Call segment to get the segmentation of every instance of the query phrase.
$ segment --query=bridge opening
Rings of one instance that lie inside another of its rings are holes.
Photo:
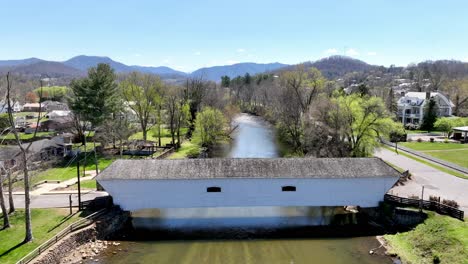
[[[212,186],[214,187],[209,187],[207,188],[207,192],[211,193],[214,192],[221,192],[221,187]]]
[[[283,186],[282,189],[283,192],[294,192],[296,191],[296,187],[294,186]]]

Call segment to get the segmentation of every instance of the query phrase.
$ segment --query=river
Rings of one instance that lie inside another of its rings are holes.
[[[120,240],[119,251],[114,250],[105,252],[97,259],[88,263],[229,263],[340,263],[355,264],[378,263],[393,263],[388,257],[368,254],[369,250],[379,246],[378,241],[373,237],[325,238],[312,238],[320,235],[314,234],[313,226],[331,223],[339,214],[341,221],[347,223],[356,221],[351,214],[340,208],[294,207],[251,207],[247,208],[200,208],[149,210],[133,212],[133,224],[139,231],[137,236]],[[215,155],[234,158],[249,157],[263,157],[267,158],[279,156],[274,133],[270,126],[260,118],[241,113],[234,121],[237,126],[230,145],[220,148]],[[292,230],[285,237],[292,233],[297,234],[291,238],[265,238],[257,234],[275,234],[280,236],[286,234],[277,230]],[[334,231],[331,229],[320,232]]]

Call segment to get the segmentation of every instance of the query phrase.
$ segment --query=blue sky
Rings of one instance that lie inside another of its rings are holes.
[[[69,0],[65,1],[37,0],[26,1],[20,0],[10,1],[0,0],[0,60],[33,57],[51,60],[64,60],[79,54],[107,56],[127,64],[149,65],[158,66],[163,65],[184,71],[192,71],[200,67],[229,64],[248,61],[294,63],[318,59],[331,55],[348,55],[373,64],[386,65],[403,65],[429,59],[455,59],[468,61],[468,1],[443,0],[340,0],[306,1],[293,0],[283,1],[245,0],[217,1],[213,0],[145,1]]]

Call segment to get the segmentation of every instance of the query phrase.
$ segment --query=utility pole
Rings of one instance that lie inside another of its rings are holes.
[[[78,208],[80,212],[81,210],[81,196],[80,175],[80,161],[77,161],[77,170],[78,186]]]
[[[424,184],[422,187],[421,199],[420,202],[420,212],[422,212],[423,207],[423,203],[424,189]]]

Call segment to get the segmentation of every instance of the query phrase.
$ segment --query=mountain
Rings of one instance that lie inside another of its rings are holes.
[[[106,63],[110,65],[117,72],[131,72],[132,68],[131,67],[119,62],[114,61],[108,57],[88,56],[82,55],[80,55],[63,62],[63,64],[78,69],[82,71],[86,71],[90,68],[95,66],[100,63]]]
[[[67,66],[59,62],[43,61],[39,60],[38,62],[30,64],[15,66],[6,66],[0,68],[0,72],[12,71],[10,72],[25,75],[34,76],[38,76],[40,77],[46,75],[50,77],[78,76],[84,76],[86,73],[75,68]]]
[[[348,73],[353,72],[363,72],[371,70],[377,68],[378,66],[371,65],[363,61],[349,57],[343,56],[332,56],[330,57],[324,58],[314,62],[310,62],[305,64],[316,68],[321,71],[323,75],[329,79],[335,79],[343,76]]]
[[[252,75],[259,73],[267,72],[279,69],[290,65],[282,64],[277,62],[275,63],[262,64],[254,63],[240,63],[231,65],[202,68],[195,71],[190,74],[191,77],[202,77],[209,80],[216,81],[220,81],[221,77],[222,76],[226,75],[232,78],[238,76],[242,76],[248,73]]]
[[[137,71],[147,73],[162,75],[178,75],[185,76],[186,73],[174,70],[168,67],[162,66],[158,67],[140,66],[135,65],[133,66],[129,66],[119,62],[113,60],[108,57],[90,56],[80,55],[63,62],[64,64],[86,72],[90,68],[95,66],[100,63],[106,63],[110,65],[117,73],[128,73],[133,71]]]
[[[17,66],[28,65],[39,62],[43,61],[43,60],[36,58],[27,58],[29,59],[15,60],[6,60],[0,61],[0,67],[13,67]]]

